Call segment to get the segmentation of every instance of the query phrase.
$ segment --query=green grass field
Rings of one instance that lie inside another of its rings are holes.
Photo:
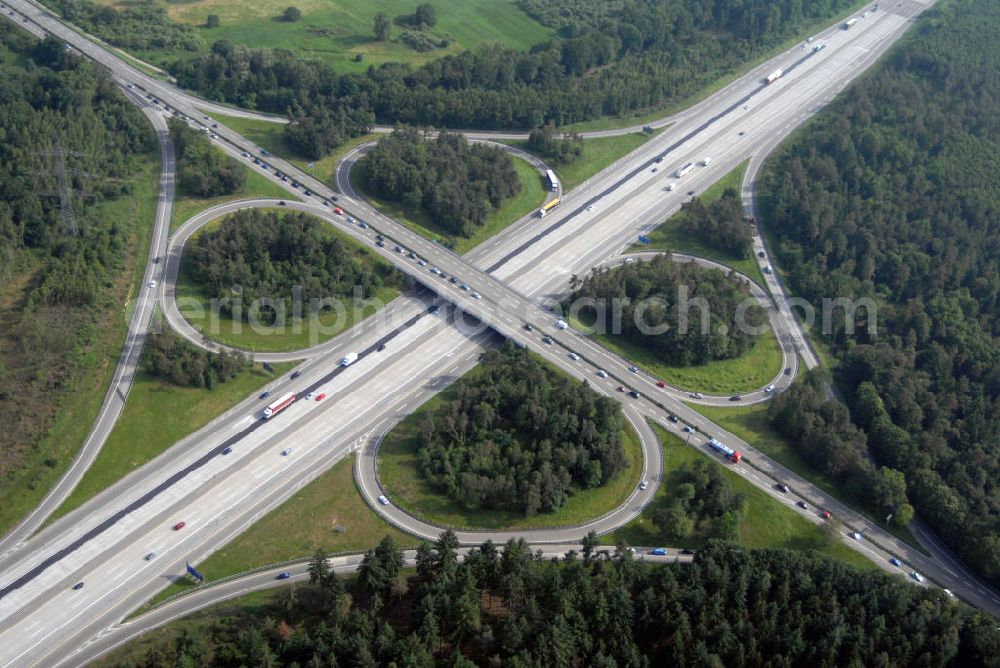
[[[330,311],[321,313],[314,319],[308,315],[309,304],[303,304],[304,312],[302,318],[291,318],[283,324],[272,327],[256,323],[252,326],[246,322],[234,319],[227,314],[217,313],[217,321],[213,322],[210,295],[191,278],[190,255],[182,256],[176,292],[179,304],[191,304],[191,308],[181,307],[181,312],[193,327],[213,340],[238,349],[254,352],[284,352],[304,349],[326,341],[372,315],[398,296],[401,290],[387,285],[379,288],[373,298],[355,307],[352,299],[339,299],[343,312]],[[343,243],[386,271],[392,270],[389,264],[331,226],[324,224],[321,228],[323,234],[339,237]],[[199,234],[216,226],[222,221],[216,220],[199,230]],[[193,318],[196,313],[203,317]]]
[[[254,198],[277,198],[295,201],[299,199],[261,174],[247,169],[248,173],[243,187],[233,194],[209,198],[202,198],[188,194],[183,188],[178,187],[172,213],[170,228],[172,232],[191,217],[211,207],[231,201]]]
[[[577,159],[567,164],[550,165],[556,172],[562,182],[564,192],[568,192],[592,176],[642,145],[654,135],[642,133],[633,133],[619,136],[585,139],[583,154]],[[502,142],[527,151],[527,140]]]
[[[800,516],[796,511],[768,495],[723,465],[725,476],[737,491],[746,495],[748,500],[745,518],[741,526],[740,543],[752,548],[780,548],[815,551],[827,557],[839,560],[860,568],[876,568],[875,564],[840,542],[830,544],[818,527]],[[602,544],[615,544],[620,541],[633,545],[650,547],[671,544],[651,521],[652,509],[668,503],[670,492],[676,483],[676,473],[680,466],[706,456],[684,443],[681,439],[658,426],[653,425],[663,447],[663,479],[652,505],[633,521],[616,531],[601,537]],[[697,548],[714,535],[702,530],[675,547]]]
[[[149,155],[141,170],[134,175],[134,189],[130,196],[98,203],[88,215],[121,220],[128,236],[124,270],[118,275],[108,298],[115,303],[95,319],[95,331],[89,350],[66,351],[72,355],[86,355],[90,360],[88,368],[69,391],[48,400],[57,402],[56,416],[48,430],[47,436],[33,447],[31,456],[16,471],[5,477],[0,486],[0,534],[4,534],[38,504],[68,468],[87,436],[98,414],[121,353],[127,328],[141,283],[149,246],[158,194],[159,159],[156,153]]]
[[[616,354],[630,361],[673,386],[688,391],[715,394],[725,394],[750,391],[767,385],[781,371],[781,352],[771,329],[757,338],[752,348],[742,356],[732,359],[712,361],[705,365],[680,367],[665,364],[650,351],[623,338],[604,334],[591,334],[596,341]],[[579,321],[571,318],[573,326],[582,331],[587,331],[587,327]]]
[[[448,39],[449,46],[421,53],[398,41],[403,29],[393,24],[389,41],[375,42],[372,32],[374,16],[384,11],[391,19],[397,15],[412,14],[419,3],[399,0],[301,0],[291,3],[287,0],[258,0],[252,3],[233,0],[190,0],[183,2],[158,1],[174,20],[195,26],[207,49],[216,41],[223,39],[248,46],[289,49],[301,57],[321,60],[338,72],[359,72],[386,62],[401,62],[418,65],[437,58],[499,41],[515,49],[525,50],[555,34],[525,14],[510,0],[437,0],[434,4],[438,24],[427,34],[436,41]],[[280,15],[292,3],[302,11],[299,22],[282,21]],[[160,51],[143,53],[148,60],[161,65],[177,57]],[[212,29],[205,28],[206,20],[211,13],[220,16],[220,27]],[[105,4],[120,5],[123,0],[98,0]]]
[[[446,389],[406,418],[387,435],[379,448],[378,465],[379,478],[392,502],[413,515],[437,524],[459,528],[500,529],[529,529],[573,525],[599,516],[620,505],[639,484],[642,469],[641,446],[637,435],[629,425],[623,431],[623,441],[629,467],[603,487],[575,492],[564,507],[555,513],[541,514],[528,518],[513,512],[486,510],[472,511],[463,509],[453,500],[436,490],[419,472],[417,462],[417,442],[418,426],[427,413],[449,399],[451,391]]]
[[[384,535],[391,535],[399,546],[415,547],[419,540],[388,525],[367,505],[356,488],[353,477],[353,456],[340,461],[260,520],[244,533],[199,564],[199,569],[210,581],[269,564],[300,558],[310,558],[319,547],[328,552],[359,551],[374,547]],[[194,586],[194,581],[186,580],[171,586],[152,600],[151,604]]]
[[[893,526],[888,527],[870,516],[856,500],[852,498],[842,489],[827,479],[800,456],[783,436],[770,427],[767,418],[768,404],[719,408],[693,404],[689,406],[728,431],[749,443],[766,455],[824,491],[852,507],[858,512],[867,516],[874,523],[890,531],[898,538],[923,551],[919,543],[907,529]]]
[[[485,221],[470,237],[452,237],[444,230],[436,225],[429,215],[420,210],[414,210],[399,203],[380,201],[365,193],[365,198],[381,212],[429,239],[436,240],[453,249],[459,256],[499,233],[508,226],[539,207],[544,201],[548,189],[543,176],[524,160],[514,157],[513,162],[521,181],[522,187],[519,193],[505,202],[501,207],[490,212]],[[352,172],[352,183],[359,192],[365,192],[360,182]]]
[[[181,439],[197,430],[274,378],[278,377],[294,365],[275,363],[275,375],[266,373],[257,365],[242,372],[236,377],[218,385],[212,390],[177,386],[147,374],[140,374],[133,385],[122,414],[97,458],[74,491],[52,516],[50,522],[78,507],[104,489],[157,456]]]

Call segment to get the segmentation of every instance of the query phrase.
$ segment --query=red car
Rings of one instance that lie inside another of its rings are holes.
[[[664,388],[666,387],[666,383],[662,380],[660,380],[657,382],[657,386],[660,388]]]
[[[339,207],[335,207],[335,213],[339,215],[343,215],[343,210]]]
[[[177,531],[182,529],[186,526],[186,522],[180,521],[182,522],[179,522],[173,526],[173,530]]]
[[[825,510],[821,513],[822,518],[827,520],[831,519],[832,516],[830,512],[831,511]]]
[[[623,386],[618,386],[617,391],[622,392],[626,391],[625,390],[625,387]]]
[[[326,394],[324,393],[320,393],[322,394],[317,395],[315,399],[317,402],[322,400],[326,398]]]

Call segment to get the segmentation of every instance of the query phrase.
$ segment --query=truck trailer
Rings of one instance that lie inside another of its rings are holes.
[[[852,27],[858,22],[858,18],[856,17],[848,20],[842,25],[842,30],[848,30]]]
[[[682,177],[691,171],[695,167],[694,163],[688,163],[677,170],[676,175],[677,179],[678,178]]]
[[[766,84],[770,84],[780,78],[783,74],[783,70],[779,68],[770,74],[766,78]]]
[[[264,409],[263,414],[264,419],[269,419],[289,406],[296,400],[297,396],[293,391],[285,394],[270,404]]]
[[[358,359],[358,354],[355,352],[351,352],[344,356],[340,361],[340,366],[347,367]]]
[[[734,463],[739,463],[742,457],[741,453],[735,451],[731,448],[720,442],[714,438],[710,438],[708,441],[708,446],[722,454],[725,458]]]

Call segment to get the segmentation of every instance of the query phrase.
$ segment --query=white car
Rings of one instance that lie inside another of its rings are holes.
[[[670,183],[664,188],[668,192],[674,191],[676,187],[676,183]]]
[[[285,449],[281,452],[282,456],[286,456],[290,455],[292,451],[291,447]]]
[[[857,541],[863,540],[863,534],[862,534],[858,532],[853,532],[849,535],[855,540],[859,540]]]
[[[568,324],[564,321],[560,319],[556,321],[556,325],[558,329],[564,330],[568,328]]]
[[[772,393],[775,390],[774,385],[768,385],[764,390],[765,393],[768,394]]]
[[[923,582],[924,580],[923,576],[921,576],[918,572],[914,571],[910,572],[910,576],[918,582]]]
[[[707,166],[711,164],[712,158],[710,157],[705,157],[702,161],[702,166]]]
[[[151,280],[148,284],[148,287],[151,288],[151,289],[156,287],[156,282],[155,280]]]
[[[648,486],[648,482],[644,480],[640,483],[639,488],[641,490],[646,490]]]
[[[316,392],[311,392],[307,394],[306,399],[307,400],[312,400],[315,398]]]
[[[382,495],[381,494],[378,498],[379,503],[383,505],[388,505],[389,501],[386,496]]]
[[[596,373],[597,376],[601,378],[607,378],[608,376],[607,372],[603,370],[598,370]]]
[[[472,292],[471,295],[474,299],[481,299],[481,294],[477,292]]]
[[[575,361],[577,361],[580,359],[579,355],[573,352],[569,353],[569,358]]]

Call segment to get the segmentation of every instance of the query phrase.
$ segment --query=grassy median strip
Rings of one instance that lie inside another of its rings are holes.
[[[50,521],[55,520],[81,505],[98,493],[159,455],[181,439],[197,430],[271,380],[279,376],[294,365],[288,363],[273,365],[276,374],[265,373],[258,364],[241,372],[236,377],[217,384],[214,389],[182,387],[143,373],[138,376],[129,395],[123,412],[99,455],[73,492],[51,517]]]
[[[198,569],[211,581],[270,564],[301,558],[310,558],[320,548],[330,552],[359,551],[374,547],[383,536],[390,534],[399,546],[414,547],[419,540],[389,525],[368,506],[356,488],[353,477],[353,456],[340,461],[254,524],[244,533],[199,564]],[[194,580],[186,579],[172,585],[150,601],[150,605],[195,586]]]
[[[846,491],[827,479],[798,454],[785,438],[770,426],[767,418],[768,404],[719,408],[692,404],[690,407],[759,450],[764,454],[852,508],[857,512],[868,517],[872,522],[923,553],[928,554],[908,529],[890,525],[871,517],[862,505],[848,495]]]
[[[740,527],[739,543],[754,548],[780,548],[815,551],[827,557],[845,562],[860,568],[876,568],[875,564],[838,540],[830,541],[820,527],[809,522],[784,503],[770,496],[728,468],[729,464],[721,463],[726,477],[737,492],[747,495],[747,503],[745,517]],[[653,425],[663,447],[663,479],[652,504],[637,518],[625,526],[601,538],[604,544],[614,544],[622,540],[631,545],[654,546],[671,544],[652,522],[652,509],[666,505],[678,469],[685,464],[706,456],[687,445],[679,438],[657,425]],[[704,531],[692,535],[676,547],[697,548],[713,536]]]

